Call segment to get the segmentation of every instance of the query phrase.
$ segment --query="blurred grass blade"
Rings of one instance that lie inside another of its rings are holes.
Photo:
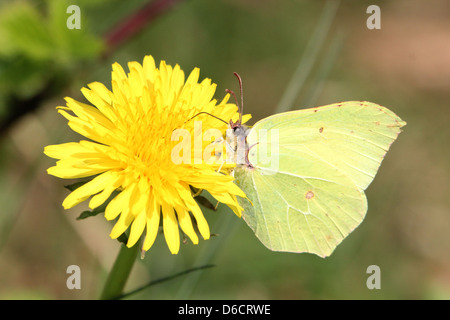
[[[236,230],[239,223],[244,221],[237,221],[239,220],[231,211],[228,207],[222,205],[217,208],[218,218],[213,227],[212,230],[218,230],[219,236],[213,241],[208,241],[204,248],[199,252],[193,265],[203,265],[211,263],[216,254],[220,252],[220,247],[224,244],[227,239],[229,239]],[[202,272],[200,271],[186,278],[183,282],[176,296],[176,299],[189,299],[199,280]]]
[[[149,287],[163,282],[171,280],[189,273],[196,271],[203,270],[209,268],[214,267],[214,265],[208,264],[209,265],[205,265],[198,267],[196,267],[182,271],[173,275],[161,278],[150,282],[136,289],[122,295],[114,299],[122,299],[126,297],[128,297],[141,291],[148,288]]]
[[[332,68],[341,50],[344,40],[344,32],[339,32],[333,39],[331,44],[327,48],[325,57],[322,60],[322,62],[316,74],[315,79],[313,79],[310,89],[306,96],[302,101],[301,106],[307,108],[316,106],[319,98],[327,79],[328,75]]]
[[[286,112],[292,109],[294,102],[302,88],[311,70],[317,59],[318,54],[324,43],[338,9],[340,2],[339,0],[328,0],[326,3],[316,28],[311,38],[295,71],[282,96],[278,105],[274,111],[274,113]]]

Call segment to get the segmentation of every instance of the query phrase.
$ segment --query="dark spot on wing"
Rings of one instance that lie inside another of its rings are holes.
[[[311,190],[309,191],[305,194],[305,198],[308,199],[310,199],[314,197],[314,194]]]

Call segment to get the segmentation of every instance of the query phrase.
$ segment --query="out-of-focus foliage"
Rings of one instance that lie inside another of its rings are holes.
[[[97,58],[102,49],[102,41],[96,36],[89,33],[86,19],[82,19],[83,28],[77,29],[69,29],[66,25],[68,17],[67,10],[67,1],[46,1],[45,5],[40,8],[29,2],[18,1],[3,5],[0,10],[0,103],[0,116],[6,112],[5,108],[9,97],[23,98],[30,97],[36,94],[56,78],[68,78],[82,63]]]

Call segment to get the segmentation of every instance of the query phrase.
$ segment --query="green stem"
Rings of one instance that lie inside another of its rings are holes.
[[[137,256],[139,249],[139,242],[131,248],[126,247],[124,244],[121,244],[121,248],[114,264],[109,274],[102,292],[100,299],[105,300],[109,300],[114,299],[119,297],[123,294],[123,290]]]

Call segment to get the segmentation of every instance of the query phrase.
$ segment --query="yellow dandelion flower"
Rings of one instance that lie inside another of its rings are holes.
[[[118,63],[112,65],[112,91],[97,81],[80,90],[92,106],[67,97],[65,107],[58,107],[58,112],[66,118],[71,129],[89,139],[80,141],[47,146],[44,151],[47,156],[57,159],[56,165],[48,169],[49,174],[66,179],[94,176],[94,178],[69,194],[63,202],[63,208],[68,209],[90,198],[89,207],[94,209],[105,203],[115,190],[121,191],[106,205],[105,216],[107,220],[117,220],[110,235],[114,240],[130,228],[127,247],[133,246],[145,231],[145,239],[141,248],[146,251],[153,245],[162,219],[163,232],[168,246],[173,255],[178,253],[180,245],[179,227],[189,237],[194,244],[198,244],[198,237],[193,225],[193,218],[201,236],[207,240],[210,236],[209,226],[191,191],[191,187],[208,191],[216,200],[227,205],[240,217],[242,209],[237,202],[237,196],[246,196],[233,182],[233,178],[227,171],[233,164],[222,164],[203,158],[203,153],[212,144],[201,140],[201,135],[210,128],[219,129],[222,136],[227,128],[226,123],[219,121],[216,117],[226,121],[238,119],[237,105],[228,103],[229,94],[219,103],[213,97],[216,87],[209,78],[199,82],[199,69],[195,68],[185,81],[185,75],[178,65],[172,67],[163,61],[156,68],[153,56],[145,56],[142,66],[139,62],[128,62],[129,71],[128,75]],[[181,127],[193,137],[189,143],[193,151],[181,162],[173,161],[174,149],[181,143],[173,138],[173,132]],[[212,153],[211,158],[218,156]]]

